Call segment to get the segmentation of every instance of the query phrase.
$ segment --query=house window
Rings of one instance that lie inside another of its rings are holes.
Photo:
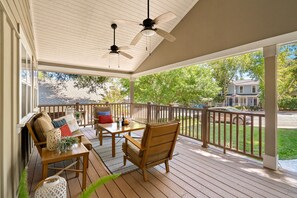
[[[243,86],[240,86],[239,89],[239,93],[243,93]]]
[[[20,119],[23,119],[28,114],[33,111],[33,108],[37,107],[37,96],[37,70],[33,68],[33,64],[32,57],[26,49],[23,44],[22,42],[21,44],[21,52],[20,50],[21,56],[20,79],[20,92],[21,96],[20,101]]]
[[[252,93],[256,93],[256,86],[252,86]]]

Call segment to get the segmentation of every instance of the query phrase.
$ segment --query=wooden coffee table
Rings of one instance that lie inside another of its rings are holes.
[[[98,123],[99,131],[99,137],[100,145],[102,145],[103,135],[103,130],[107,131],[110,135],[111,133],[112,141],[112,157],[115,157],[115,135],[118,134],[130,132],[134,131],[141,130],[145,129],[146,125],[134,121],[129,124],[130,125],[122,126],[118,126],[117,123],[99,124]]]
[[[42,149],[41,161],[42,163],[42,178],[45,179],[48,175],[48,168],[49,170],[48,164],[62,161],[70,159],[76,158],[76,162],[75,162],[70,165],[66,167],[61,169],[57,168],[52,168],[62,170],[56,175],[58,175],[63,171],[65,170],[72,171],[76,172],[76,176],[78,177],[79,173],[82,173],[82,189],[86,189],[86,177],[87,165],[89,156],[89,152],[82,143],[78,143],[77,147],[75,147],[70,151],[68,151],[64,153],[60,153],[60,154],[56,151],[50,151],[45,148]],[[81,170],[79,166],[80,166],[80,162],[79,161],[80,157],[83,157],[83,169]],[[68,169],[72,166],[75,165],[76,163],[76,169]]]

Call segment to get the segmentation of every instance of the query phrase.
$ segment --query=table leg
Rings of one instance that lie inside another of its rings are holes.
[[[83,168],[82,183],[82,189],[84,190],[86,187],[86,174],[87,170],[88,156],[89,154],[85,155],[83,157]]]
[[[113,132],[112,137],[112,157],[115,157],[115,135]]]
[[[103,144],[102,139],[103,141],[103,136],[102,132],[103,134],[102,128],[100,128],[99,133],[99,138],[100,144],[101,146]]]
[[[79,156],[76,160],[77,160],[76,167],[77,170],[80,170],[80,160],[79,162],[80,158]],[[80,176],[79,175],[79,172],[76,172],[76,177]]]
[[[48,164],[46,163],[42,165],[42,179],[45,179],[47,177],[48,173]]]

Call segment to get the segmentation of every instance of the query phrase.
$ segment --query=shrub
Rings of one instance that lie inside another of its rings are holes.
[[[281,110],[297,110],[297,98],[295,97],[288,97],[290,96],[282,98],[278,101],[279,110],[280,109]]]

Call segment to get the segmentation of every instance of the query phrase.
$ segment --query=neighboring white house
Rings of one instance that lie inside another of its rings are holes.
[[[259,81],[254,80],[250,79],[244,79],[246,80],[242,80],[234,81],[229,85],[227,95],[225,101],[225,106],[257,106],[259,103],[259,97],[258,99],[259,91]]]

